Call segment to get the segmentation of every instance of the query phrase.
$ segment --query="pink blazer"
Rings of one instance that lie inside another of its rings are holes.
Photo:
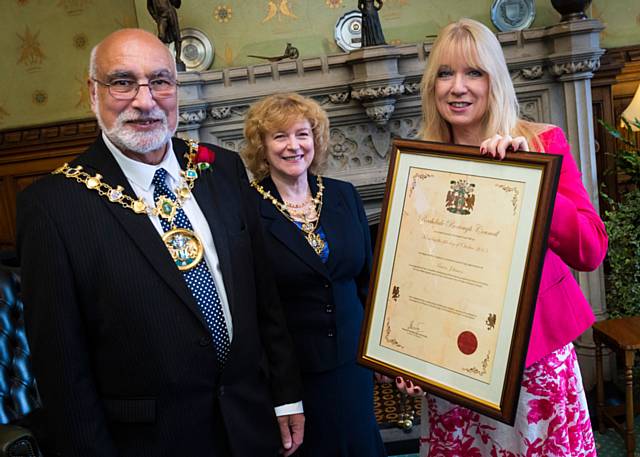
[[[604,225],[592,205],[581,180],[581,175],[570,152],[570,147],[562,130],[553,126],[541,134],[540,138],[545,147],[546,152],[563,155],[563,161],[551,224],[547,250],[543,268],[526,362],[527,367],[553,351],[562,347],[575,339],[592,325],[595,319],[591,308],[568,267],[581,271],[591,271],[598,267],[605,256],[608,241]]]

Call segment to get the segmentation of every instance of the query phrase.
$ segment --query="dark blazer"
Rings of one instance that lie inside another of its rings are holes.
[[[318,372],[332,369],[355,359],[368,288],[371,262],[370,232],[360,198],[352,184],[328,178],[322,178],[325,186],[320,223],[326,235],[330,250],[329,260],[325,265],[304,238],[302,232],[279,212],[272,203],[256,194],[260,201],[260,212],[263,223],[267,253],[274,268],[289,330],[292,336],[302,370],[306,372]],[[265,189],[282,200],[272,180],[266,177],[261,183]],[[309,183],[314,196],[317,192],[316,176],[309,176]]]
[[[233,320],[233,339],[229,358],[223,371],[218,368],[209,332],[194,299],[148,217],[114,204],[77,181],[53,174],[35,183],[18,197],[18,245],[22,268],[27,332],[33,355],[34,370],[44,405],[44,426],[51,448],[62,455],[83,457],[206,456],[228,456],[222,444],[227,434],[232,456],[252,457],[276,455],[280,440],[273,407],[301,399],[296,363],[272,277],[266,265],[258,215],[242,163],[236,154],[212,145],[217,157],[212,167],[196,181],[193,193],[210,226],[218,253]],[[88,173],[100,173],[105,183],[122,185],[128,195],[135,195],[101,137],[72,164],[81,164]],[[183,167],[187,147],[183,140],[174,140],[173,147]]]

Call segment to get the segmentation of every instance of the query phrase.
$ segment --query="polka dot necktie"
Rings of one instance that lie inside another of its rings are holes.
[[[223,367],[230,349],[230,341],[227,327],[222,308],[222,304],[212,276],[206,263],[203,259],[196,267],[182,271],[186,283],[197,302],[211,333],[218,361]],[[163,168],[159,168],[155,173],[152,182],[154,186],[154,200],[164,196],[176,202],[176,197],[166,184],[167,171]],[[174,227],[193,230],[192,226],[183,209],[178,207],[174,217]],[[159,218],[164,232],[172,229],[170,222],[163,218]]]

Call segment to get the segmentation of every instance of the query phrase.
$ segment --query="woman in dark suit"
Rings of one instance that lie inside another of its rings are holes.
[[[317,175],[326,160],[329,135],[329,124],[326,114],[316,102],[294,93],[269,96],[253,105],[247,114],[244,131],[247,144],[242,155],[255,180],[251,184],[255,190],[265,234],[265,243],[303,374],[305,426],[305,440],[296,456],[341,457],[374,457],[386,455],[373,412],[373,373],[356,364],[356,354],[371,266],[371,254],[369,228],[360,198],[351,184]]]

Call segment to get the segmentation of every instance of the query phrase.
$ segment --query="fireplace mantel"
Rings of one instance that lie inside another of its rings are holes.
[[[250,104],[262,97],[275,92],[296,91],[316,99],[328,112],[331,122],[331,137],[327,175],[352,182],[362,194],[370,224],[379,221],[391,143],[394,137],[415,137],[421,121],[419,83],[432,43],[424,43],[376,46],[351,52],[202,72],[189,72],[180,74],[180,135],[218,144],[237,151],[243,147],[243,120]],[[599,44],[599,35],[604,27],[598,20],[586,19],[556,24],[552,26],[498,34],[520,102],[521,115],[527,119],[559,125],[566,132],[586,188],[597,209],[598,193],[591,94],[591,80],[604,51]],[[604,286],[602,269],[588,273],[575,273],[599,320],[604,316]],[[587,334],[577,341],[587,388],[592,384],[591,337]]]

